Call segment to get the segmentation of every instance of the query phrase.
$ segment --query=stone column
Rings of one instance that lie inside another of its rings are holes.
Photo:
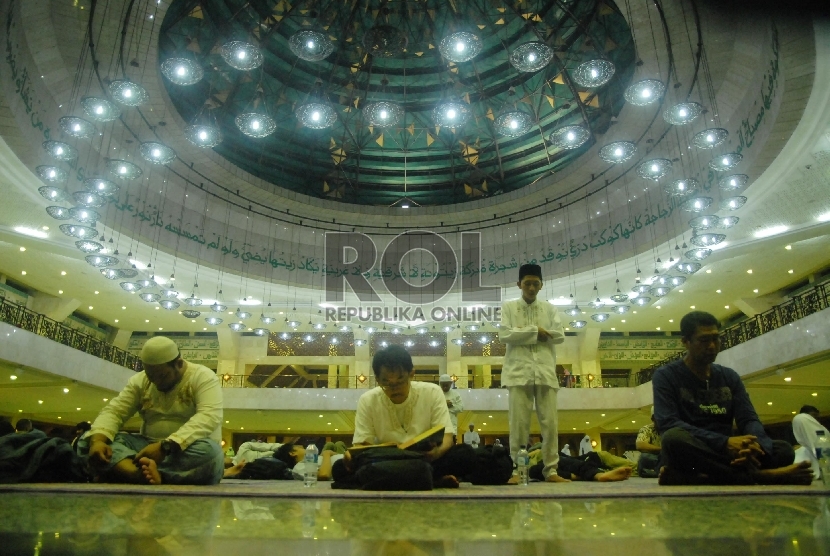
[[[339,371],[338,365],[333,365],[329,364],[328,367],[328,377],[327,386],[329,389],[338,388],[338,369]]]
[[[239,354],[239,334],[232,331],[226,327],[217,327],[217,337],[219,344],[219,352],[217,366],[217,374],[222,375],[226,374],[231,375],[241,374],[237,370],[237,365]]]
[[[583,387],[587,387],[589,383],[587,376],[592,374],[594,379],[589,385],[594,386],[601,383],[601,372],[598,355],[598,347],[600,335],[600,329],[588,328],[578,332],[577,335],[579,342],[579,356]]]

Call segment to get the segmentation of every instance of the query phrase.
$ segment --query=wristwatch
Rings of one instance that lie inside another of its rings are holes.
[[[170,439],[166,439],[160,442],[160,447],[162,452],[165,456],[178,454],[182,450],[178,443]]]

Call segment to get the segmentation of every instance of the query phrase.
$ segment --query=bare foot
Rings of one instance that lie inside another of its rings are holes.
[[[142,473],[148,484],[162,484],[162,479],[158,471],[156,462],[150,458],[142,457],[139,461]]]
[[[561,477],[556,473],[554,472],[546,478],[545,482],[558,483],[563,483],[572,482],[569,480]]]
[[[804,461],[799,463],[775,469],[759,470],[754,474],[755,479],[762,484],[811,485],[813,478],[810,461]]]
[[[437,488],[459,488],[459,482],[455,476],[450,475],[446,475],[437,480],[434,485]]]
[[[246,463],[243,459],[241,462],[233,466],[228,468],[224,470],[223,478],[235,478],[239,475],[246,464]]]
[[[613,469],[603,473],[599,473],[594,476],[594,481],[605,482],[609,482],[622,481],[627,479],[631,476],[632,470],[630,467],[625,466]]]

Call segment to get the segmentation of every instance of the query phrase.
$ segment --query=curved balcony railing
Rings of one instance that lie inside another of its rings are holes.
[[[61,323],[5,299],[0,299],[0,321],[7,323],[70,347],[135,371],[142,370],[141,361],[137,356],[114,346],[107,342],[81,332]]]

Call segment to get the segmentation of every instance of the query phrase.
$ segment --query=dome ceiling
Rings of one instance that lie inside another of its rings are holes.
[[[633,76],[635,57],[631,31],[616,6],[602,2],[525,1],[519,4],[491,0],[361,1],[326,0],[290,3],[284,0],[176,0],[168,7],[159,38],[159,60],[188,59],[204,68],[204,78],[189,86],[163,80],[175,107],[187,122],[219,126],[224,139],[213,149],[240,168],[276,186],[312,196],[367,205],[445,205],[516,190],[566,166],[594,144],[594,135],[605,131],[624,103],[623,92]],[[572,79],[578,65],[591,60],[610,60],[616,71],[608,83],[596,88],[579,87]],[[263,55],[262,65],[249,70],[234,69],[226,61],[221,51],[231,40],[255,46]],[[578,149],[561,149],[550,142],[551,132],[576,123],[589,127],[593,135]],[[273,119],[275,131],[257,139],[241,132],[236,121],[246,113]],[[335,114],[332,125],[316,130],[300,123],[304,104]],[[466,124],[436,125],[436,108],[453,102],[460,118],[469,112]],[[295,36],[295,50],[314,49],[329,40],[333,50],[319,61],[308,61],[293,54],[290,42]],[[544,59],[546,45],[553,53],[549,62],[536,71],[518,71],[509,58]],[[469,43],[451,42],[442,56],[441,40],[459,33],[475,35]],[[457,48],[477,49],[481,49],[470,61],[452,62],[447,57],[464,58]],[[384,125],[382,119],[396,117],[396,106],[403,112],[395,125]]]

